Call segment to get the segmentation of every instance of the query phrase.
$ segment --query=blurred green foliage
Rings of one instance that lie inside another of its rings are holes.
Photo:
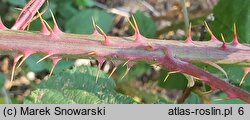
[[[3,2],[6,2],[12,5],[17,6],[22,6],[26,5],[26,0],[3,0]]]
[[[155,22],[153,21],[151,17],[144,15],[141,11],[137,11],[137,12],[133,14],[134,17],[139,28],[140,33],[144,36],[148,38],[153,38],[155,36],[156,28]],[[135,32],[133,31],[131,25],[128,31],[131,35]],[[130,20],[133,24],[134,22],[132,18],[131,17]]]
[[[4,80],[3,74],[0,72],[0,89],[2,89],[3,88]],[[4,102],[4,100],[2,96],[0,94],[0,104],[3,104]]]
[[[0,73],[0,88],[2,88],[4,83],[4,77],[2,73]]]
[[[235,23],[237,27],[237,32],[238,38],[241,43],[250,43],[250,26],[250,1],[248,0],[219,0],[218,4],[215,6],[213,11],[215,19],[211,24],[211,28],[214,34],[219,38],[220,38],[220,33],[223,33],[224,37],[227,42],[231,42],[233,37],[233,24]]]
[[[91,18],[93,17],[95,21],[96,25],[100,26],[104,32],[108,33],[111,29],[113,18],[113,16],[107,12],[96,9],[88,9],[76,13],[73,17],[66,22],[65,28],[66,32],[82,34],[81,33],[89,34],[93,33],[93,27]]]

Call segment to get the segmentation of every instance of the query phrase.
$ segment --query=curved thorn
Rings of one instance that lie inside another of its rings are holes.
[[[95,21],[93,15],[92,18],[93,31],[92,35],[99,35],[99,32],[97,31]]]
[[[127,60],[123,65],[122,67],[123,67],[128,64],[128,62],[131,60]]]
[[[140,33],[139,30],[137,23],[133,15],[132,16],[132,17],[135,27],[138,32],[139,33]]]
[[[96,51],[92,51],[90,52],[86,53],[89,55],[96,55]]]
[[[49,30],[47,28],[41,15],[39,11],[37,11],[38,16],[40,20],[41,26],[42,26],[40,32],[47,35],[50,34]]]
[[[51,27],[48,23],[47,21],[43,20],[43,21],[46,25],[51,33],[53,33],[53,31]]]
[[[45,56],[39,60],[38,59],[37,64],[44,60],[45,59],[55,54],[53,53],[51,53]]]
[[[118,67],[114,67],[109,76],[107,77],[110,78],[111,77],[117,68]]]
[[[216,68],[222,72],[226,77],[228,80],[228,76],[226,72],[222,67],[215,63],[207,60],[198,60],[198,62],[202,62],[210,65]]]
[[[26,30],[29,31],[30,27],[30,22],[28,23],[27,24]]]
[[[225,40],[223,34],[221,33],[222,42],[225,43]]]
[[[215,91],[214,90],[210,90],[202,93],[202,94],[206,95],[211,93]]]
[[[121,78],[120,80],[123,80],[124,78],[128,73],[130,69],[127,65],[127,68],[125,72]]]
[[[134,24],[136,30],[135,33],[138,33],[134,35],[135,39],[135,42],[139,42],[140,43],[145,42],[142,37],[139,30],[137,23],[133,15],[132,16],[132,17]]]
[[[189,27],[188,32],[188,36],[192,37],[191,36],[192,25],[191,21]]]
[[[53,31],[55,34],[59,34],[63,33],[59,28],[56,21],[53,13],[51,9],[50,10],[50,11],[52,18],[54,24]]]
[[[11,83],[13,81],[16,67],[17,62],[20,60],[23,55],[19,55],[15,57],[14,56],[13,66],[12,66],[11,79]]]
[[[221,33],[222,42],[223,42],[221,47],[222,49],[226,49],[226,44],[223,34]]]
[[[98,63],[98,69],[96,75],[96,83],[97,83],[99,76],[99,74],[101,67],[100,63]]]
[[[50,14],[51,14],[54,25],[57,25],[57,23],[55,19],[54,15],[51,9],[50,10]]]
[[[180,71],[170,71],[172,72],[168,72],[164,80],[165,83],[167,79],[170,75],[171,74],[178,73]]]
[[[57,57],[53,57],[52,60],[52,67],[50,71],[49,78],[50,78],[52,74],[54,69],[57,64],[61,59],[62,58]]]
[[[250,71],[250,68],[243,68],[244,72],[243,76],[239,84],[240,87],[242,84],[243,84],[246,77]]]
[[[237,37],[237,35],[236,24],[234,22],[234,36]]]
[[[165,83],[170,74],[168,73],[164,79],[163,83],[164,81]]]
[[[94,28],[95,30],[96,28],[96,26],[95,21],[93,15],[92,17],[92,24]]]
[[[186,41],[185,39],[185,43],[193,43],[193,41],[191,37],[191,32],[192,24],[190,23],[188,31]]]
[[[213,34],[206,21],[204,21],[205,25],[205,26],[207,29],[210,35],[213,36]]]
[[[204,21],[205,25],[205,26],[207,29],[210,35],[211,39],[210,41],[213,42],[220,42],[214,35],[208,25],[206,21]]]
[[[134,25],[132,23],[128,17],[127,19],[130,25],[136,34],[136,29]]]
[[[136,21],[133,15],[132,16],[132,17],[134,24],[131,22],[129,18],[127,18],[128,21],[134,31],[134,36],[135,42],[140,42],[138,43],[144,42],[144,41],[141,35]]]
[[[234,22],[234,31],[233,42],[232,40],[231,45],[237,46],[238,44],[239,46],[239,42],[237,38],[236,24]]]
[[[29,51],[25,51],[27,52],[24,52],[23,57],[21,61],[17,67],[18,69],[22,64],[33,52]]]
[[[17,67],[18,69],[22,64],[27,58],[28,57],[23,57],[23,58]]]
[[[105,32],[97,25],[95,26],[101,31],[102,35],[107,36]]]
[[[227,97],[225,98],[218,98],[214,100],[216,101],[225,100],[229,100],[233,98]]]
[[[96,26],[101,32],[104,37],[104,43],[103,41],[104,45],[110,45],[111,42],[108,38],[104,31],[97,25]]]
[[[19,8],[18,7],[14,8],[15,10],[22,11],[22,8]]]

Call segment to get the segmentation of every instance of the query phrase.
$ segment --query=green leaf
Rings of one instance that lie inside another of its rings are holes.
[[[75,8],[74,7],[71,0],[69,1],[70,0],[63,2],[60,1],[60,5],[59,3],[58,6],[59,8],[63,8],[58,11],[58,12],[63,19],[67,19],[67,20],[71,18],[73,15],[77,13],[77,9]]]
[[[164,81],[165,78],[167,74],[167,71],[163,70],[161,70],[160,73],[159,83],[158,83],[160,87],[171,89],[185,89],[187,85],[188,81],[186,77],[182,74],[180,73],[176,73],[170,74],[166,81]]]
[[[215,104],[245,104],[247,103],[239,99],[233,98],[235,99],[223,100],[213,99],[212,103]],[[228,96],[224,93],[220,93],[219,95],[219,99],[224,98],[225,98]]]
[[[76,4],[79,6],[87,7],[91,7],[95,5],[95,2],[92,0],[76,0]]]
[[[191,93],[188,97],[184,102],[184,104],[200,104],[201,102],[200,97],[195,93],[191,92]]]
[[[100,26],[103,30],[103,31],[107,33],[109,31],[110,31],[113,19],[113,17],[112,15],[107,13],[107,12],[96,9],[87,9],[79,12],[75,15],[69,20],[66,23],[66,32],[76,33],[80,34],[82,33],[89,34],[93,33],[92,17],[94,17],[94,19],[96,23],[96,25]]]
[[[39,72],[46,69],[47,70],[51,69],[50,68],[48,62],[46,61],[45,60],[40,62],[41,63],[35,63],[40,59],[42,58],[38,56],[32,56],[28,57],[25,61],[25,62],[28,66],[29,69],[34,72]]]
[[[138,11],[132,16],[134,16],[136,21],[141,34],[146,37],[151,38],[155,36],[156,28],[156,26],[154,22],[151,17],[145,16],[142,12]],[[131,27],[131,25],[128,31],[131,34],[135,33],[134,32]],[[133,21],[130,17],[130,19],[132,22],[133,24]]]
[[[57,104],[61,103],[64,104],[69,103],[70,100],[64,97],[64,95],[60,92],[56,90],[44,89],[38,89],[34,91],[32,91],[31,95],[27,98],[26,99],[24,102],[24,103],[29,104],[35,103],[46,104],[52,103]]]
[[[250,89],[249,90],[250,82],[250,75],[247,75],[245,79],[244,80],[244,84],[243,82],[242,86],[239,86],[240,80],[242,79],[244,72],[241,66],[235,65],[229,65],[223,64],[219,64],[220,67],[224,69],[224,71],[227,73],[228,79],[223,72],[212,66],[208,64],[202,63],[193,63],[200,68],[205,70],[206,71],[207,71],[215,76],[216,76],[226,81],[228,81],[232,84],[233,84],[243,89],[249,91]]]
[[[3,0],[6,1],[11,4],[13,5],[20,6],[25,6],[26,4],[26,0]]]
[[[61,103],[62,104],[68,104],[73,103],[84,104],[99,103],[100,101],[100,99],[98,97],[91,93],[87,92],[83,90],[73,90],[67,89],[62,92],[58,91],[59,90],[47,89],[39,89],[34,91],[33,91],[31,95],[30,94],[30,98],[26,100],[26,104],[28,103],[32,104],[33,102],[38,103],[46,104],[50,104],[52,103],[57,104]],[[31,99],[34,98],[35,98],[34,101]],[[80,96],[82,97],[79,97]]]
[[[250,1],[248,0],[220,0],[216,6],[215,7],[213,11],[215,19],[211,24],[211,28],[216,37],[220,38],[220,33],[223,33],[225,37],[225,40],[228,42],[232,41],[233,35],[233,24],[236,23],[237,28],[237,32],[238,38],[241,43],[250,43],[250,26]]]
[[[128,97],[116,92],[115,89],[115,84],[113,80],[108,78],[108,77],[104,72],[100,71],[98,80],[96,83],[96,75],[97,69],[92,67],[87,67],[83,66],[85,67],[78,67],[74,68],[71,70],[67,70],[58,74],[55,74],[55,76],[52,76],[49,80],[41,82],[31,94],[31,95],[26,98],[24,103],[73,103],[86,104],[109,103],[133,103],[133,102],[132,98]]]
[[[29,30],[32,31],[40,31],[41,29],[41,23],[39,19],[35,19],[37,20],[32,21],[30,24]],[[51,20],[46,20],[46,21],[51,27],[53,25],[53,21]]]
[[[123,84],[123,82],[126,82],[128,80],[134,80],[141,76],[144,73],[148,70],[150,69],[150,65],[149,64],[142,61],[140,62],[139,62],[132,67],[131,68],[126,76],[121,80],[121,79],[125,72],[127,68],[127,66],[123,66],[123,64],[122,64],[118,66],[117,67],[115,74],[116,78],[114,78],[118,80],[119,81],[115,81],[119,84]]]
[[[67,89],[68,90],[64,90],[64,96],[68,96],[66,97],[70,99],[76,103],[83,104],[100,103],[101,101],[95,94],[87,92],[83,90]],[[79,97],[80,96],[82,97]]]
[[[244,72],[241,66],[235,65],[220,65],[225,71],[227,73],[228,79],[226,77],[222,72],[212,66],[203,64],[201,63],[197,64],[195,65],[197,65],[201,68],[206,68],[206,72],[207,71],[220,78],[230,82],[231,83],[233,83],[239,85],[241,79],[242,79]],[[244,86],[249,86],[250,84],[250,75],[247,75],[245,79],[244,79],[245,81],[243,85]]]
[[[49,4],[48,8],[49,6],[49,10],[46,10],[44,14],[42,15],[43,19],[47,20],[51,20],[52,19],[51,16],[52,18],[50,11],[51,10],[55,16],[55,12],[56,14],[57,10],[61,10],[61,8],[58,8],[58,3],[61,3],[63,1],[61,0],[56,2],[55,0],[48,0]],[[57,17],[56,18],[57,20]]]
[[[73,65],[74,61],[72,60],[67,60],[63,59],[59,61],[56,65],[53,71],[54,74],[61,72],[61,71],[69,68]]]
[[[239,84],[241,79],[242,79],[244,72],[241,66],[229,65],[221,65],[228,74],[228,77],[231,83]],[[248,85],[249,87],[250,83],[250,75],[247,75],[245,79],[244,78],[245,82],[244,81],[243,85]]]
[[[0,73],[0,88],[2,88],[4,83],[4,77],[2,73]]]

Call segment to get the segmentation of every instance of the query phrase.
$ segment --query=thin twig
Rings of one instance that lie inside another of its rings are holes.
[[[187,8],[185,4],[185,0],[181,0],[182,7],[183,17],[184,15],[185,26],[186,34],[188,32],[189,24],[189,20],[188,15]]]

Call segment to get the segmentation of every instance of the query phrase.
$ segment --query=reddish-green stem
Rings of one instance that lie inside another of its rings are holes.
[[[189,63],[193,61],[208,61],[221,64],[238,64],[246,67],[250,66],[250,45],[248,44],[243,45],[238,43],[236,33],[232,44],[228,44],[220,42],[216,39],[210,30],[211,40],[207,42],[200,42],[192,41],[190,34],[187,38],[186,42],[181,41],[169,40],[147,39],[140,35],[137,25],[134,26],[135,33],[134,37],[107,37],[103,32],[104,38],[100,34],[84,35],[70,34],[61,32],[57,26],[54,19],[54,28],[51,30],[49,35],[42,33],[22,31],[14,31],[18,29],[22,30],[25,28],[35,13],[41,6],[45,0],[30,0],[30,2],[25,6],[15,24],[12,28],[12,30],[8,30],[0,23],[0,54],[11,54],[15,57],[16,61],[13,68],[14,71],[16,64],[21,56],[16,54],[18,53],[24,55],[23,60],[32,54],[40,52],[46,53],[46,57],[51,57],[53,61],[53,68],[61,57],[68,57],[83,58],[96,57],[101,64],[103,59],[121,60],[138,61],[142,60],[151,63],[161,64],[162,66],[170,71],[177,71],[191,75],[207,83],[214,89],[219,89],[225,92],[229,98],[238,98],[250,104],[250,94],[247,92],[238,88],[219,78],[214,76],[207,72]]]
[[[250,99],[249,98],[250,94],[238,88],[233,86],[219,78],[216,77],[188,63],[187,61],[208,60],[216,63],[225,64],[239,64],[249,66],[250,55],[249,57],[250,49],[248,44],[245,45],[235,46],[228,44],[226,49],[221,49],[220,47],[223,43],[211,42],[194,42],[191,45],[182,41],[166,40],[148,39],[144,38],[145,42],[141,43],[133,41],[134,37],[109,37],[109,40],[113,43],[108,45],[103,44],[104,37],[100,35],[85,35],[69,34],[63,33],[56,36],[46,35],[39,33],[22,31],[4,30],[0,30],[0,42],[1,54],[9,54],[18,52],[23,54],[27,50],[32,53],[43,52],[47,54],[53,54],[53,56],[64,57],[84,58],[95,57],[105,57],[105,59],[121,60],[119,59],[135,61],[141,60],[153,63],[158,63],[170,71],[177,71],[194,76],[204,81],[214,88],[219,89],[227,93],[230,98],[239,98],[249,103],[250,103]],[[166,53],[163,51],[169,51]]]

